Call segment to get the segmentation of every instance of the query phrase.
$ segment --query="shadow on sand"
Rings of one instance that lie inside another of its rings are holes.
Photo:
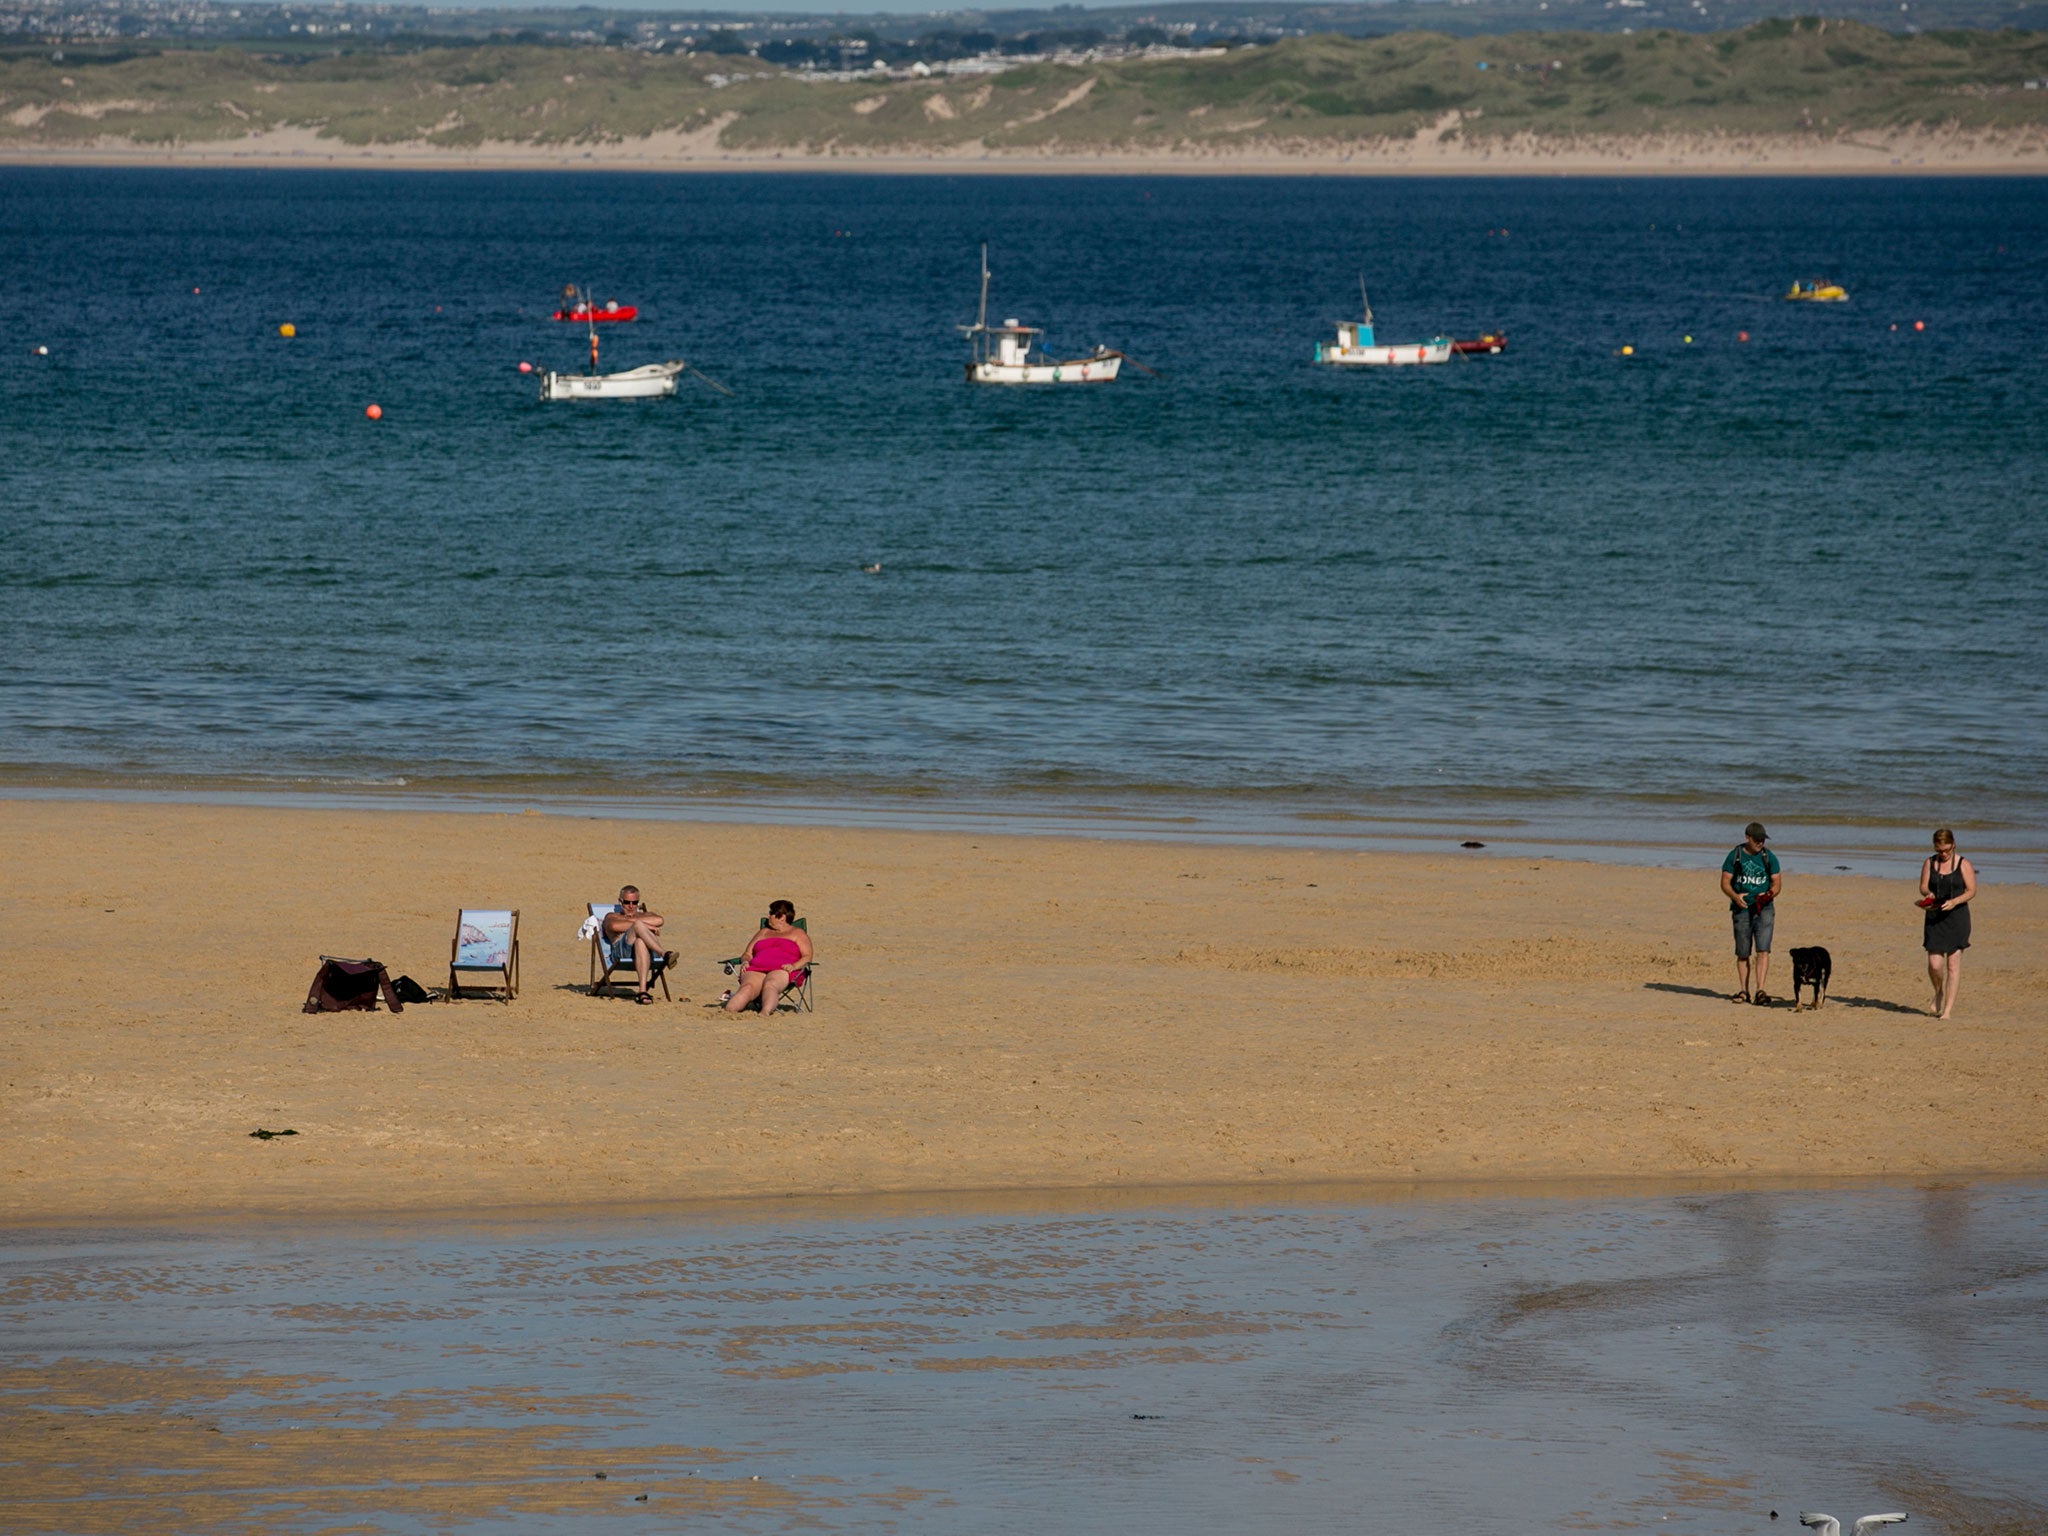
[[[1901,1004],[1887,999],[1853,996],[1829,995],[1826,1000],[1827,1006],[1876,1010],[1907,1015],[1926,1016],[1926,1008]],[[1661,982],[1643,983],[1644,989],[1671,994],[1725,1000],[1727,994],[1709,987],[1700,987]],[[1761,1006],[1771,1009],[1790,1008],[1794,1005],[1789,997],[1774,997]]]
[[[1927,1017],[1927,1011],[1924,1007],[1905,1005],[1886,999],[1851,996],[1838,996],[1830,994],[1826,1000],[1829,1007],[1838,1005],[1851,1008],[1871,1009],[1886,1012]]]

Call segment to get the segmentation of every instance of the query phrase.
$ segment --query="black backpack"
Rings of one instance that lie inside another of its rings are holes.
[[[402,975],[393,981],[392,987],[400,1003],[417,1004],[441,1001],[441,993],[436,990],[425,988],[408,975]]]

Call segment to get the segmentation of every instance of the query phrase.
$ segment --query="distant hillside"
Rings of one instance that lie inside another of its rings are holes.
[[[1262,141],[1336,152],[1354,142],[1457,138],[1465,142],[1718,134],[1813,139],[1938,128],[2038,136],[2048,124],[2048,33],[1935,32],[1901,37],[1852,22],[1775,21],[1724,34],[1515,33],[1479,39],[1410,32],[1380,38],[1306,37],[1204,57],[1029,65],[995,74],[898,80],[812,81],[745,57],[587,48],[476,47],[406,53],[285,58],[229,48],[177,51],[101,64],[40,58],[0,62],[0,153],[104,145],[193,146],[289,129],[343,145],[602,147],[657,137],[711,151],[832,155],[914,151],[1021,155],[1099,151],[1211,154]]]

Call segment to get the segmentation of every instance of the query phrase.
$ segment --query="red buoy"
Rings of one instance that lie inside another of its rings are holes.
[[[372,420],[380,420],[383,412],[380,404],[372,403],[366,407],[365,416]]]
[[[1921,332],[1925,330],[1925,324],[1924,320],[1916,320],[1913,324],[1913,329],[1917,332]]]
[[[533,370],[533,365],[528,361],[522,360],[518,365],[518,370],[523,374],[530,374]]]
[[[1738,341],[1744,343],[1748,342],[1750,338],[1747,330],[1738,331]]]

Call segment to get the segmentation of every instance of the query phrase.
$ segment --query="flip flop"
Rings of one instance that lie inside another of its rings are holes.
[[[1749,1003],[1751,1000],[1748,994],[1744,992],[1739,992],[1728,996],[1727,1001],[1734,1004],[1742,1004]]]
[[[1771,1006],[1772,1002],[1769,994],[1759,991],[1753,999],[1753,1003],[1757,1006]]]
[[[636,996],[636,1003],[643,1005],[651,1005],[654,1001],[651,992],[647,991],[641,991]]]

